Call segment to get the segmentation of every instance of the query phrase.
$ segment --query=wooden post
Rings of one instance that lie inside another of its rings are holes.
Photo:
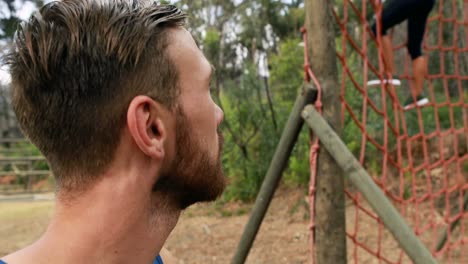
[[[344,178],[341,171],[333,159],[322,147],[319,151],[316,185],[315,220],[315,259],[317,264],[343,264],[347,262],[346,245],[346,232],[344,186]],[[338,76],[335,43],[335,36],[331,11],[333,0],[305,0],[307,40],[310,67],[321,83],[322,87],[323,116],[334,128],[340,134],[341,119],[340,115],[341,107],[339,96],[340,90],[338,83]]]
[[[459,224],[462,219],[461,217],[451,223],[448,227],[443,230],[438,240],[436,247],[436,251],[438,251],[442,250],[446,243],[448,238],[448,232],[452,232]],[[463,211],[467,211],[468,209],[468,192],[466,192],[464,196],[463,209]],[[457,209],[457,214],[460,213]]]
[[[26,190],[24,191],[31,192],[32,192],[33,183],[33,179],[31,175],[26,175],[27,179],[26,177]],[[31,171],[33,167],[32,165],[32,161],[29,161],[27,165],[27,171]]]
[[[323,146],[334,158],[339,166],[349,178],[354,185],[362,194],[398,242],[414,263],[419,264],[433,264],[437,263],[434,259],[429,251],[422,243],[377,185],[373,181],[371,177],[348,149],[339,137],[315,109],[312,105],[308,105],[305,109],[302,115],[309,126],[319,138]]]
[[[273,196],[282,175],[282,173],[289,159],[291,153],[304,122],[301,116],[302,109],[309,103],[313,103],[316,97],[316,91],[306,86],[302,93],[298,95],[283,132],[264,180],[261,187],[249,220],[245,228],[235,254],[232,260],[232,264],[240,264],[244,263],[247,257]]]

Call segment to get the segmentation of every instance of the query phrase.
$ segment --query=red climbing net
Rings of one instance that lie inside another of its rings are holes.
[[[411,60],[406,50],[406,25],[398,26],[391,31],[398,75],[402,82],[402,86],[383,85],[371,88],[366,85],[368,79],[384,78],[381,40],[372,38],[369,16],[381,14],[381,6],[369,5],[368,1],[344,0],[342,5],[336,6],[333,12],[340,35],[337,44],[337,56],[340,67],[342,116],[344,131],[344,141],[419,237],[441,263],[468,263],[468,104],[468,0],[438,0],[431,14],[427,26],[424,43],[424,51],[429,63],[424,89],[430,101],[429,105],[405,111],[402,106],[404,99],[409,96],[412,83]],[[348,184],[346,210],[348,263],[409,263],[409,259],[364,199],[352,186]],[[312,232],[314,231],[315,169],[311,170],[311,202]],[[318,146],[315,140],[311,151],[311,167],[315,167]],[[306,61],[306,73],[307,79],[317,82]]]

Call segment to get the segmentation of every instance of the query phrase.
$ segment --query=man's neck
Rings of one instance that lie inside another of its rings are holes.
[[[17,264],[28,263],[32,260],[36,263],[67,263],[71,264],[78,263],[152,263],[172,230],[175,226],[180,215],[180,211],[160,201],[166,197],[159,197],[155,193],[152,198],[147,198],[143,195],[127,193],[133,188],[128,186],[110,185],[104,180],[79,197],[70,202],[58,198],[56,206],[56,211],[46,232],[36,243],[25,249],[3,259],[10,264]]]

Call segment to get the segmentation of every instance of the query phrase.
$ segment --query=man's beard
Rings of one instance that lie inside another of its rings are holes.
[[[221,159],[221,154],[223,142],[223,135],[218,131],[218,152],[215,159],[211,158],[207,149],[202,147],[201,142],[193,136],[192,129],[182,109],[177,106],[176,115],[176,150],[175,157],[169,169],[165,172],[161,174],[153,189],[155,191],[162,191],[174,202],[179,209],[184,209],[197,202],[212,201],[218,198],[222,193],[226,185],[226,180],[223,174]]]

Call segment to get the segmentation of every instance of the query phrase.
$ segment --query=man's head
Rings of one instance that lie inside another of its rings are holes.
[[[186,30],[182,28],[186,16],[174,6],[160,6],[151,1],[135,0],[64,0],[46,5],[37,12],[26,22],[20,25],[15,38],[15,48],[6,59],[12,73],[13,105],[23,131],[47,158],[57,180],[59,191],[83,191],[103,176],[115,162],[117,153],[130,161],[141,154],[148,160],[159,164],[152,187],[154,191],[176,193],[181,208],[199,200],[211,200],[221,193],[224,183],[219,161],[220,144],[216,130],[222,119],[222,111],[214,104],[209,95],[209,82],[211,67]],[[135,146],[127,153],[118,152],[122,142],[131,142]]]

